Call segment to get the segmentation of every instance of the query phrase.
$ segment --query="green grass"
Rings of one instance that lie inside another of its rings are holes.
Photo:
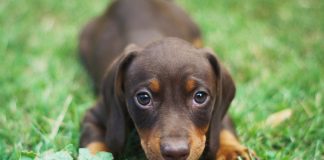
[[[206,45],[212,47],[230,70],[236,82],[238,91],[230,111],[236,122],[238,131],[243,143],[252,148],[264,159],[324,159],[324,19],[324,2],[320,0],[289,0],[283,1],[267,0],[251,0],[247,2],[231,0],[211,0],[197,1],[181,0],[177,2],[182,5],[198,23],[202,30]],[[22,151],[31,151],[39,153],[49,150],[62,150],[69,144],[73,144],[72,150],[77,150],[79,134],[79,124],[84,112],[95,100],[92,94],[90,85],[87,75],[79,63],[76,51],[78,31],[92,17],[99,15],[106,7],[107,1],[101,0],[96,2],[81,0],[77,1],[49,0],[9,0],[0,2],[0,123],[0,159],[18,159]],[[271,128],[263,124],[269,115],[284,109],[293,109],[292,117],[275,128]],[[53,132],[54,124],[59,120],[59,116],[63,111],[65,106],[67,110],[64,119],[57,133]]]

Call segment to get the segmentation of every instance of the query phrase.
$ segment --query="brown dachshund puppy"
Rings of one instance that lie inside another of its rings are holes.
[[[80,146],[89,148],[92,153],[100,151],[110,151],[117,159],[123,152],[128,134],[131,130],[136,129],[143,149],[147,158],[153,160],[165,159],[170,160],[193,160],[201,158],[208,159],[235,159],[239,156],[245,159],[251,159],[251,155],[248,149],[240,144],[236,138],[234,129],[226,113],[235,94],[235,87],[232,79],[211,50],[201,48],[200,32],[198,28],[186,14],[171,1],[165,0],[118,0],[113,2],[105,13],[88,24],[81,33],[79,48],[81,58],[94,82],[94,87],[98,97],[97,103],[86,113],[82,126]]]

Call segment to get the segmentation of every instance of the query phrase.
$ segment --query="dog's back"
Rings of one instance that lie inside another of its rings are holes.
[[[81,58],[94,82],[95,88],[95,92],[97,92],[106,69],[112,62],[123,50],[128,44],[135,44],[140,46],[144,46],[154,41],[167,37],[177,37],[192,43],[197,47],[201,47],[200,32],[196,25],[185,12],[173,3],[173,1],[163,0],[118,0],[113,2],[106,12],[101,16],[87,24],[81,33],[79,49]]]

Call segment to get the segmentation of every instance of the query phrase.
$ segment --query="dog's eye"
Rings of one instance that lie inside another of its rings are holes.
[[[150,104],[151,102],[151,97],[149,93],[147,92],[139,92],[141,93],[137,93],[136,97],[136,101],[137,101],[139,105],[146,106]]]
[[[202,104],[207,100],[208,96],[209,95],[205,92],[203,91],[200,91],[196,92],[194,96],[194,100],[197,104],[201,105]]]

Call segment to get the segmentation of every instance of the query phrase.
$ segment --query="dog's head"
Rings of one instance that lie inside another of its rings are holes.
[[[107,138],[108,144],[115,145],[122,145],[116,140],[121,138],[120,143],[125,143],[126,122],[125,118],[130,117],[138,132],[141,140],[141,144],[146,154],[149,159],[198,159],[204,150],[206,142],[206,135],[217,135],[210,138],[218,138],[218,132],[221,121],[227,110],[230,103],[234,96],[235,89],[234,84],[229,75],[223,68],[218,61],[211,50],[205,49],[197,49],[187,42],[174,38],[169,38],[153,43],[144,48],[140,48],[134,45],[128,46],[121,57],[113,64],[103,83],[103,89],[104,101],[110,109],[109,116],[113,117],[107,129],[110,133]],[[114,131],[120,134],[118,137]]]

